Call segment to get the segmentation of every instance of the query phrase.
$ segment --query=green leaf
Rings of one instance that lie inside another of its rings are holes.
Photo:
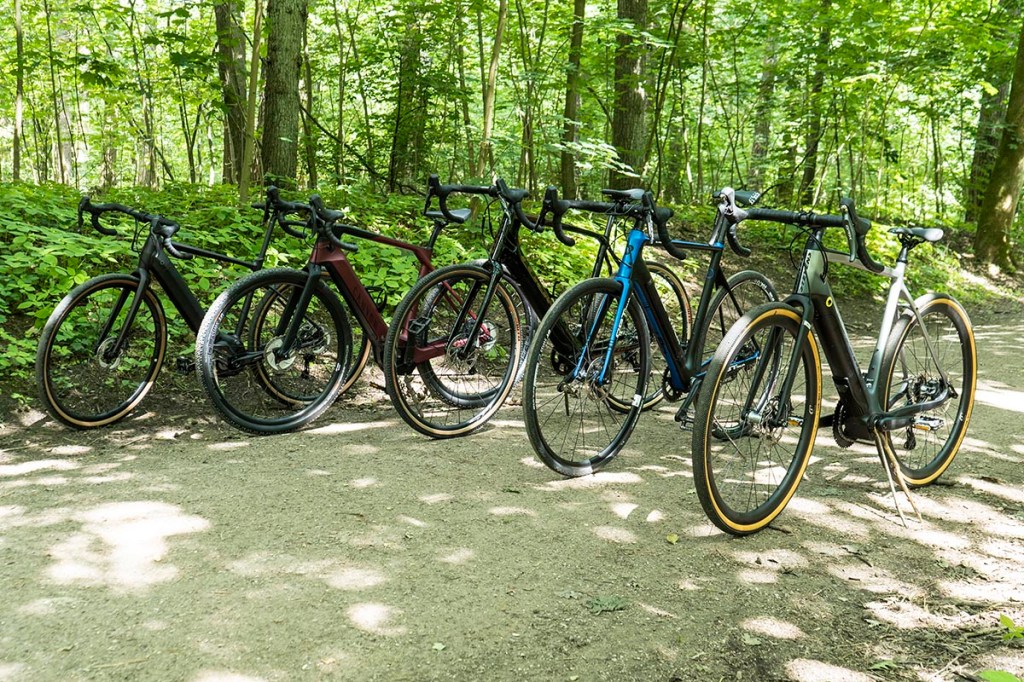
[[[1020,678],[1013,674],[1002,670],[985,670],[978,673],[978,677],[988,682],[1021,682]]]

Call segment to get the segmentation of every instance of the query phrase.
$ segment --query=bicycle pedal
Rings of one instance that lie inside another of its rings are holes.
[[[407,328],[408,335],[416,336],[422,333],[429,325],[430,319],[426,317],[420,317],[409,322]]]
[[[195,361],[193,357],[185,356],[178,356],[176,360],[175,368],[177,373],[183,375],[189,375],[195,373]]]

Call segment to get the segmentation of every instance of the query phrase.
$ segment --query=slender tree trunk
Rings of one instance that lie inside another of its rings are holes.
[[[457,26],[457,32],[456,37],[458,44],[455,48],[459,82],[462,120],[466,144],[466,167],[468,176],[473,176],[476,165],[474,154],[473,135],[473,128],[469,108],[469,92],[466,79],[464,51],[463,46],[465,42],[465,27],[463,19],[460,15],[456,20]]]
[[[24,54],[21,0],[15,0],[16,62],[15,123],[13,141],[12,178],[16,182],[21,180],[21,148],[23,136],[24,86]]]
[[[248,203],[251,168],[254,156],[255,144],[255,120],[258,84],[260,75],[260,48],[262,29],[262,0],[255,0],[254,13],[254,22],[251,59],[248,80],[248,90],[246,107],[245,134],[243,149],[242,161],[239,171],[238,182],[240,202],[243,206]]]
[[[423,35],[416,11],[410,11],[404,18],[404,24],[400,46],[398,80],[395,96],[394,122],[389,162],[388,191],[395,192],[401,184],[408,181],[416,166],[417,139],[422,137],[422,129],[425,124],[424,112],[420,105],[420,92],[423,88],[421,51],[423,42]]]
[[[493,158],[491,144],[495,110],[497,73],[503,37],[507,21],[508,9],[508,0],[499,0],[498,13],[498,21],[494,36],[489,65],[483,93],[483,126],[475,176],[483,177],[488,168],[493,168]]]
[[[573,22],[570,29],[570,40],[568,62],[566,72],[566,88],[563,115],[563,126],[560,175],[563,195],[569,198],[575,198],[578,194],[576,181],[574,145],[578,144],[580,97],[579,87],[582,45],[586,4],[586,0],[574,0]]]
[[[338,42],[339,75],[338,80],[338,104],[337,143],[335,148],[334,163],[335,182],[338,186],[344,183],[345,173],[344,143],[345,135],[345,105],[347,85],[348,65],[348,48],[343,36],[342,24],[338,7],[338,0],[333,0],[333,10],[336,38]]]
[[[302,122],[305,158],[307,170],[307,187],[311,190],[317,187],[318,182],[316,162],[317,136],[317,128],[310,123],[309,117],[313,115],[314,107],[314,85],[312,77],[312,70],[308,50],[308,41],[304,30],[303,45],[304,88],[306,98],[305,109],[309,115],[302,117]]]
[[[301,64],[301,50],[307,15],[307,0],[269,0],[267,8],[268,39],[267,48],[267,64],[264,95],[265,109],[263,121],[262,152],[263,171],[269,181],[288,186],[293,185],[296,177],[300,109],[299,88],[299,76]]]
[[[54,59],[51,20],[51,13],[48,0],[43,0],[47,40],[47,47],[51,92],[51,98],[54,127],[57,143],[55,156],[59,172],[59,181],[66,184],[67,178],[63,161],[63,146],[62,127],[60,113],[60,108],[58,104],[58,92]]]
[[[241,25],[242,0],[222,0],[214,5],[217,38],[218,66],[224,111],[222,183],[238,183],[241,175],[245,141],[246,117],[245,35]]]
[[[777,64],[777,43],[774,34],[769,34],[762,64],[762,72],[758,89],[757,101],[754,108],[754,125],[750,164],[747,176],[747,187],[756,190],[765,190],[764,177],[769,164],[770,137]]]
[[[699,193],[704,191],[704,162],[703,158],[704,136],[704,117],[707,98],[707,86],[710,54],[709,53],[708,26],[709,18],[710,0],[704,0],[702,23],[702,53],[704,57],[701,67],[700,99],[698,106],[695,150],[697,173],[695,187],[691,179],[691,200],[695,200]]]
[[[1019,201],[1024,170],[1024,26],[1022,26],[1017,51],[1014,71],[1003,131],[988,185],[982,204],[974,243],[975,255],[980,261],[995,264],[1003,268],[1012,269],[1010,257],[1010,231]]]
[[[818,48],[815,53],[815,68],[811,77],[809,95],[809,116],[807,132],[805,139],[805,154],[800,189],[800,201],[802,205],[811,205],[814,201],[814,191],[820,141],[822,136],[822,94],[824,89],[825,73],[828,63],[828,48],[831,40],[828,19],[831,0],[823,0],[820,22],[822,27],[819,31]]]

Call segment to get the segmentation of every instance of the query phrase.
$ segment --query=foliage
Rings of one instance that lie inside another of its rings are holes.
[[[620,611],[625,609],[628,604],[628,600],[620,596],[614,595],[603,595],[592,598],[586,602],[586,606],[593,614],[598,615],[604,613]]]
[[[1009,672],[1001,670],[983,670],[977,674],[978,677],[986,682],[1021,682],[1021,678]]]
[[[1006,641],[1011,641],[1017,639],[1024,639],[1024,626],[1017,626],[1013,620],[1008,616],[1004,614],[1000,614],[999,620],[1001,625],[1005,628],[1006,632],[1003,633],[1003,639]]]

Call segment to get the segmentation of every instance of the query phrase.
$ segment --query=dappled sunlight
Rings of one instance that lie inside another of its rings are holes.
[[[801,497],[795,497],[789,503],[784,514],[792,514],[807,522],[819,527],[835,531],[854,540],[866,540],[870,535],[870,529],[864,524],[852,519],[835,513],[831,507],[822,503]]]
[[[18,613],[37,616],[48,616],[56,614],[63,609],[70,609],[75,605],[76,600],[69,597],[58,597],[56,598],[39,598],[22,605],[17,609]]]
[[[377,603],[364,603],[351,606],[347,611],[347,616],[355,627],[370,633],[383,636],[395,636],[404,634],[407,629],[403,626],[392,625],[391,621],[401,615],[401,611],[393,607]]]
[[[382,584],[387,581],[386,575],[377,570],[360,566],[349,565],[335,559],[301,560],[291,555],[266,552],[258,552],[230,563],[228,568],[231,572],[249,578],[273,576],[298,576],[321,580],[333,588],[346,591],[365,590]]]
[[[994,581],[990,579],[983,583],[968,581],[939,581],[938,586],[943,595],[960,600],[999,603],[1024,601],[1024,587],[1021,582],[1024,578],[1024,571],[1020,570],[1007,571],[1007,581]]]
[[[210,523],[203,518],[184,514],[178,506],[160,502],[139,501],[110,503],[74,515],[74,519],[82,524],[82,529],[51,548],[50,555],[57,562],[47,570],[47,575],[58,584],[79,584],[109,587],[116,590],[137,591],[175,578],[179,572],[175,566],[165,561],[169,549],[167,539],[172,536],[208,530]]]
[[[396,518],[399,522],[408,525],[419,528],[424,528],[429,525],[425,522],[416,518],[407,516],[400,516]]]
[[[633,511],[637,509],[639,505],[632,503],[620,502],[622,503],[616,503],[611,505],[611,512],[622,519],[627,519]]]
[[[453,565],[462,565],[468,562],[475,557],[475,553],[472,549],[466,548],[459,548],[437,559],[442,562]]]
[[[753,585],[766,584],[772,584],[778,582],[779,578],[779,574],[774,571],[766,569],[743,569],[736,572],[736,577],[739,582]]]
[[[505,517],[510,516],[522,516],[537,517],[537,513],[532,510],[524,508],[508,506],[509,507],[493,507],[488,510],[488,513],[495,516]]]
[[[978,501],[955,496],[929,497],[916,493],[913,498],[922,515],[939,519],[948,522],[971,525],[981,531],[991,535],[1024,538],[1024,523],[1008,517],[988,504]]]
[[[975,397],[976,404],[983,404],[1006,411],[1011,411],[1019,413],[1024,413],[1024,392],[1005,389],[987,388],[983,387],[984,382],[979,381]]]
[[[452,495],[445,493],[435,493],[421,496],[417,499],[425,504],[432,505],[450,501],[453,499]]]
[[[912,630],[920,628],[932,628],[940,630],[955,630],[963,627],[971,622],[972,617],[956,609],[956,613],[935,613],[920,605],[901,597],[894,596],[882,601],[864,603],[864,608],[871,614],[873,619],[884,622],[904,630]]]
[[[399,423],[394,420],[383,420],[379,421],[356,423],[334,423],[312,428],[302,432],[309,435],[336,435],[357,432],[366,430],[397,427]]]
[[[857,588],[876,593],[894,593],[912,597],[921,596],[921,590],[910,584],[899,580],[891,576],[888,571],[865,563],[848,563],[846,564],[834,564],[826,567],[827,572],[839,579]]]
[[[705,522],[705,523],[685,529],[679,534],[694,538],[705,538],[718,536],[722,536],[722,532],[718,529],[709,521]]]
[[[26,666],[21,663],[0,661],[0,682],[6,682],[9,680],[13,681],[22,679],[22,674],[26,672]]]
[[[248,447],[251,445],[249,441],[226,441],[207,445],[208,449],[216,451],[225,451],[238,449]]]
[[[868,675],[845,668],[820,661],[809,659],[795,659],[788,662],[785,667],[788,678],[794,682],[873,682],[874,678]]]
[[[644,603],[640,603],[639,606],[645,611],[653,615],[661,617],[674,619],[679,618],[675,614],[660,608]]]
[[[761,635],[778,639],[794,640],[802,638],[806,636],[804,632],[797,626],[789,622],[770,617],[765,616],[745,620],[739,626],[750,632]]]
[[[527,456],[519,460],[519,463],[530,468],[543,470],[547,468],[545,464],[539,460],[532,456]]]
[[[632,544],[638,541],[637,536],[633,532],[626,529],[609,526],[600,526],[592,529],[595,535],[603,540],[613,543],[620,544]]]
[[[578,489],[597,488],[605,485],[642,483],[643,479],[639,475],[628,472],[599,472],[594,474],[575,478],[570,478],[551,481],[534,487],[541,490],[557,491],[568,489]]]
[[[1024,676],[1024,650],[1019,649],[1013,650],[1004,647],[998,650],[986,653],[981,656],[976,667],[979,669],[1002,670],[1013,674],[1019,677]]]
[[[90,446],[80,445],[63,445],[48,449],[51,454],[62,456],[72,456],[81,455],[92,451],[94,449]]]
[[[34,408],[30,408],[17,414],[17,422],[23,427],[29,427],[35,425],[48,417],[47,415],[41,411]]]
[[[70,480],[63,476],[48,476],[44,477],[39,477],[32,479],[19,479],[4,481],[0,481],[0,490],[5,489],[10,490],[35,486],[39,486],[48,488],[61,486],[67,484]]]
[[[1012,486],[990,480],[986,480],[967,476],[962,476],[957,478],[957,482],[971,487],[979,491],[1007,500],[1020,503],[1024,503],[1024,489],[1017,486]]]
[[[309,469],[304,472],[306,476],[313,477],[327,477],[333,475],[332,472],[326,470],[320,469]]]
[[[516,428],[525,430],[525,424],[523,420],[493,419],[488,423],[494,427],[503,428]]]
[[[647,516],[645,520],[649,523],[657,523],[666,520],[665,514],[659,510],[652,510]]]
[[[266,682],[266,678],[244,675],[227,671],[220,671],[206,670],[200,672],[191,682]]]
[[[64,460],[38,460],[36,461],[28,461],[17,464],[0,465],[0,477],[9,477],[20,476],[41,471],[70,471],[79,469],[81,465],[75,462]]]
[[[348,486],[355,489],[363,489],[377,486],[381,484],[377,479],[370,477],[357,479],[348,482]]]

